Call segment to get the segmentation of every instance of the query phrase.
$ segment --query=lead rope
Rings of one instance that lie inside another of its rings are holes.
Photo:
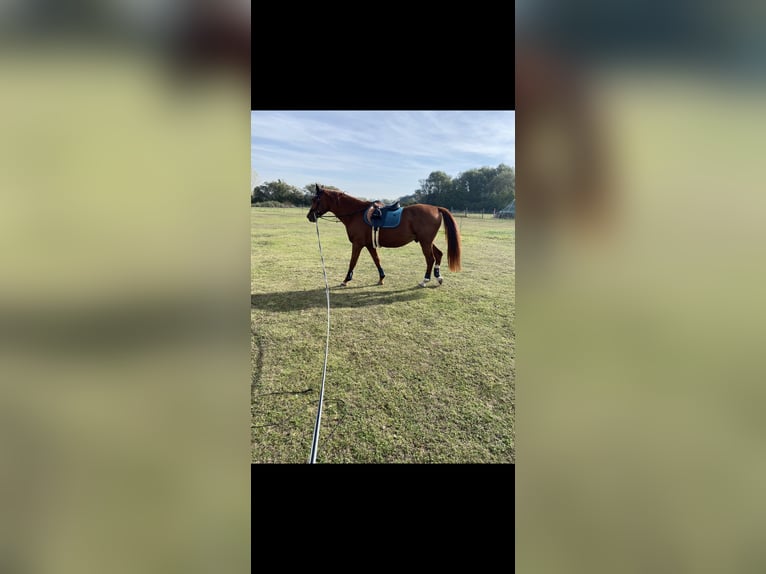
[[[315,464],[316,458],[323,402],[327,364],[329,349],[330,321],[330,297],[329,286],[323,256],[320,236],[318,224],[319,218],[316,218],[315,222],[321,261],[326,289],[327,309],[327,329],[325,355],[321,385],[320,395],[316,420],[314,428],[309,464]]]

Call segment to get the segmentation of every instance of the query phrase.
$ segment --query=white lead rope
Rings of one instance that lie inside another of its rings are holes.
[[[324,279],[326,288],[327,310],[327,329],[325,355],[321,385],[320,395],[316,420],[314,428],[309,464],[314,464],[316,461],[316,457],[321,420],[325,383],[327,364],[329,349],[330,321],[330,296],[329,287],[322,251],[321,242],[318,225],[319,218],[316,218],[315,222]]]

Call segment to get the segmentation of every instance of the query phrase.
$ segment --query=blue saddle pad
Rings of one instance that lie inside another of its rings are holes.
[[[364,219],[365,223],[373,227],[384,228],[395,228],[399,226],[403,209],[402,207],[395,210],[383,210],[381,218],[368,219],[367,212],[364,213]]]

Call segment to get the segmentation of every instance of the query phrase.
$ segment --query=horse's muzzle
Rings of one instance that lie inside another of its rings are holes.
[[[311,222],[316,222],[316,215],[315,211],[312,210],[311,209],[307,215],[308,220]]]

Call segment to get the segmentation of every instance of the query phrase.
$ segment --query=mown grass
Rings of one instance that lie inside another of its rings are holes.
[[[463,270],[457,274],[448,271],[443,229],[436,242],[445,255],[442,265],[443,286],[417,287],[426,267],[419,244],[378,251],[387,276],[384,286],[377,286],[378,273],[366,249],[361,254],[353,280],[346,288],[338,287],[347,270],[351,249],[342,224],[320,220],[319,227],[330,288],[331,330],[324,405],[317,463],[515,463],[514,427],[515,409],[515,222],[488,217],[458,219],[463,241]],[[306,209],[252,208],[251,226],[252,432],[252,462],[304,463],[308,460],[321,380],[326,334],[326,299],[315,226],[306,220]]]

